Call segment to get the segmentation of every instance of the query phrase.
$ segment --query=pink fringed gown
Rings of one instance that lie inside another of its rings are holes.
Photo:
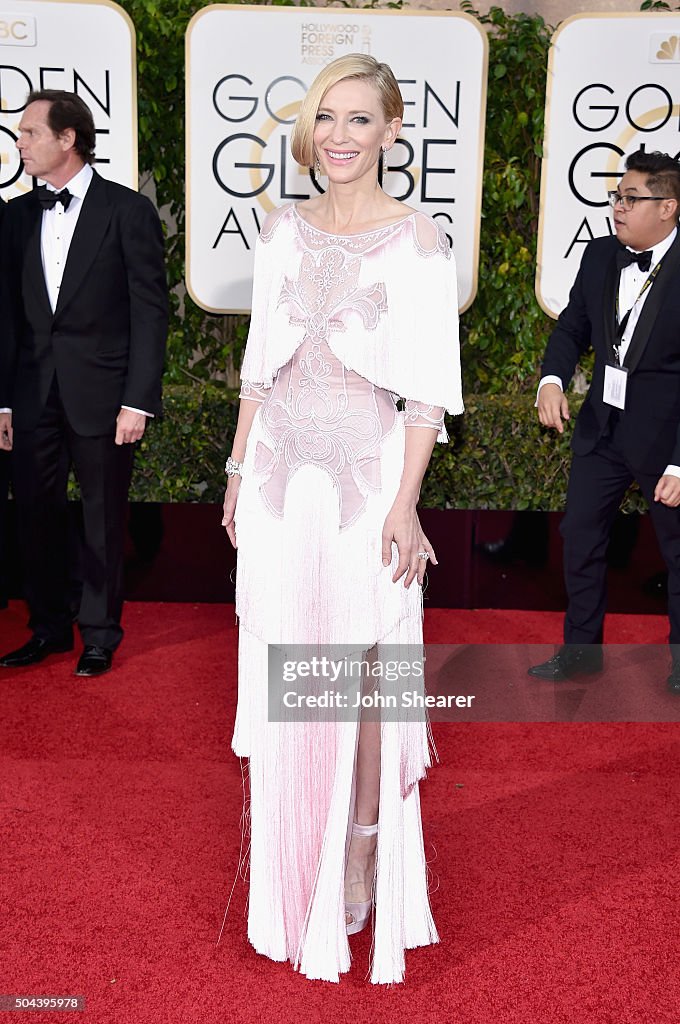
[[[267,718],[268,644],[283,652],[289,645],[349,644],[364,652],[376,644],[422,644],[422,596],[419,586],[391,582],[398,556],[394,545],[392,567],[381,565],[382,525],[397,493],[403,468],[405,429],[435,429],[444,442],[443,412],[462,413],[455,269],[447,238],[432,220],[416,212],[387,227],[356,235],[334,236],[313,228],[293,205],[268,215],[257,246],[251,326],[242,372],[242,397],[260,402],[248,440],[236,514],[238,561],[236,601],[240,625],[238,710],[233,740],[234,753],[249,759],[251,832],[248,936],[257,951],[277,961],[289,960],[308,977],[335,981],[351,965],[344,910],[344,864],[352,811],[358,722],[269,722]],[[430,762],[426,722],[384,722],[381,729],[381,772],[372,982],[402,981],[405,949],[439,941],[428,901],[418,784]],[[404,412],[396,409],[396,395],[406,399]]]

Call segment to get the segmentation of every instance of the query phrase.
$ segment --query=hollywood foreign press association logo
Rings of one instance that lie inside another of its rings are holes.
[[[371,53],[371,28],[365,24],[361,25],[348,19],[347,23],[339,23],[334,19],[330,21],[308,21],[301,24],[300,45],[300,62],[304,64],[324,66],[339,56],[349,53]]]

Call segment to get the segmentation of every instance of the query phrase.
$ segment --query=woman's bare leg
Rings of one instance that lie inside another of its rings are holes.
[[[362,718],[359,729],[359,737],[356,772],[356,788],[354,821],[363,825],[372,825],[378,821],[380,777],[380,734],[381,722]]]
[[[362,715],[359,727],[359,736],[356,765],[356,776],[354,821],[361,825],[373,825],[378,821],[380,784],[381,722]],[[361,903],[371,899],[374,879],[377,836],[360,836],[352,835],[345,872],[345,902]],[[371,692],[372,686],[364,687],[364,692]],[[374,650],[368,657],[375,656]]]

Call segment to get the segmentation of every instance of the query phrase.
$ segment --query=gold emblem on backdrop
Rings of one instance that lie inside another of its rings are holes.
[[[663,41],[656,55],[658,60],[676,60],[680,59],[680,38],[676,35],[672,35],[668,39]]]

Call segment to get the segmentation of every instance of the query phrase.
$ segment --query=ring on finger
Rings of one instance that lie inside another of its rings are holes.
[[[426,561],[430,558],[430,554],[426,551],[422,551],[417,553],[417,557]]]

